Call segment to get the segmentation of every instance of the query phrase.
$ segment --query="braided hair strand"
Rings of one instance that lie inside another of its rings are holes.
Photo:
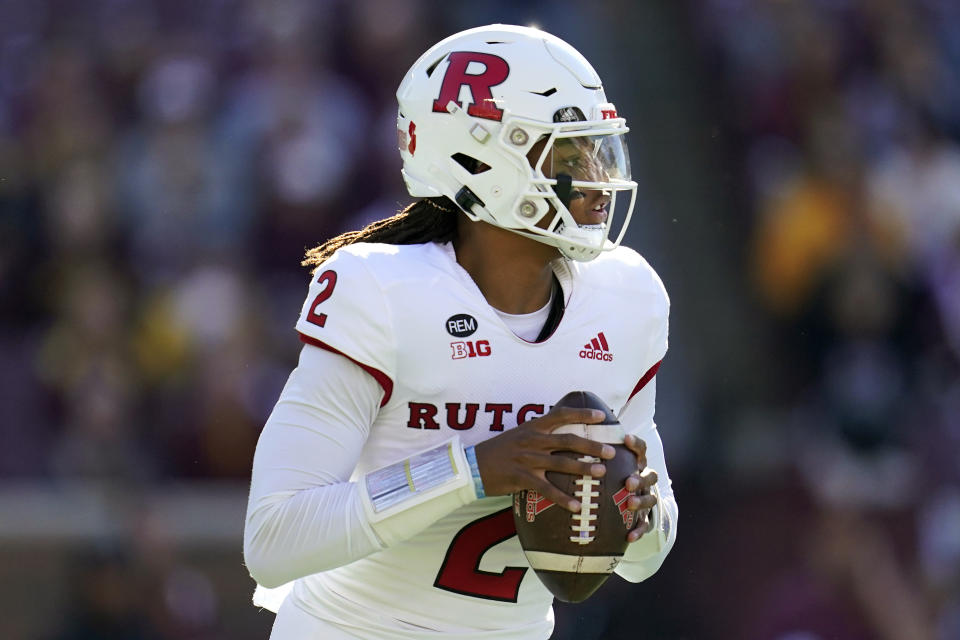
[[[394,216],[371,223],[362,229],[346,232],[308,250],[301,264],[306,267],[311,267],[314,271],[339,248],[359,242],[383,243],[400,245],[450,241],[456,236],[457,206],[448,197],[443,197],[421,199],[409,205]]]

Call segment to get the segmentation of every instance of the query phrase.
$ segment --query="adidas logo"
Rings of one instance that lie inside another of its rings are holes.
[[[579,351],[579,356],[584,359],[591,359],[605,361],[609,362],[613,360],[613,356],[602,330],[589,343],[585,344],[583,350]]]

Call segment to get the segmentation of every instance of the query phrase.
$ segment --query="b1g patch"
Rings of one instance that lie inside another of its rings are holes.
[[[452,351],[452,359],[458,359],[482,357],[489,357],[492,353],[492,349],[488,340],[478,340],[476,341],[459,341],[450,343]]]

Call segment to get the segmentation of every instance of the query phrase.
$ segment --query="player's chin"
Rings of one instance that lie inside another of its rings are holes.
[[[582,227],[591,227],[604,225],[608,217],[608,212],[603,209],[596,209],[594,210],[585,210],[571,211],[571,214],[577,224]]]

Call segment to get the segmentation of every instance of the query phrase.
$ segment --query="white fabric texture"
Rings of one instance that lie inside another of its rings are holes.
[[[296,328],[299,333],[327,344],[361,365],[371,368],[393,381],[396,376],[396,349],[384,349],[382,345],[393,345],[398,342],[395,332],[390,311],[386,304],[387,296],[382,292],[375,276],[370,273],[364,251],[371,246],[360,243],[351,246],[352,251],[337,251],[317,272],[311,282]],[[375,318],[376,322],[362,322],[363,318]]]
[[[672,547],[676,539],[678,507],[667,471],[662,442],[653,419],[653,413],[656,389],[655,375],[644,388],[635,395],[621,413],[619,419],[628,431],[644,440],[646,444],[647,465],[658,473],[657,489],[669,523],[665,543],[662,548],[652,553],[646,550],[650,547],[643,538],[657,535],[657,531],[651,531],[638,541],[630,545],[615,572],[629,582],[639,582],[647,579],[659,569]]]
[[[308,342],[265,428],[256,451],[243,548],[251,575],[269,589],[258,587],[254,602],[275,610],[304,612],[278,616],[276,638],[324,637],[321,628],[335,626],[358,638],[440,637],[467,640],[548,638],[552,629],[551,596],[528,567],[512,529],[510,496],[490,497],[455,508],[438,520],[420,522],[403,542],[386,544],[362,509],[359,481],[366,473],[457,437],[469,447],[545,413],[550,405],[572,389],[592,389],[620,413],[626,429],[647,440],[649,465],[658,471],[661,493],[673,500],[653,417],[655,393],[653,380],[628,402],[638,379],[665,355],[669,301],[657,274],[637,253],[623,247],[590,263],[560,263],[556,273],[565,291],[566,311],[555,333],[544,343],[525,342],[487,303],[449,245],[360,245],[343,248],[314,277],[298,327]],[[673,541],[651,553],[648,545],[632,545],[617,572],[630,580],[642,580],[657,569]],[[448,319],[462,315],[474,319],[476,332],[464,338],[448,331]],[[309,627],[312,618],[324,621],[308,631],[277,635],[287,622],[285,615]],[[487,349],[465,358],[462,345],[470,341]],[[325,322],[308,320],[324,314]],[[676,502],[669,509],[675,522]]]
[[[392,517],[373,526],[363,506],[360,484],[348,482],[380,403],[383,390],[375,380],[347,358],[306,344],[301,352],[299,365],[292,373],[264,429],[255,455],[244,540],[244,554],[250,574],[265,588],[278,587],[297,578],[347,564],[386,546],[384,541],[394,544],[414,535],[454,509],[476,499],[471,478],[467,477],[465,489],[451,490],[413,508],[411,518]],[[272,600],[265,594],[260,595],[266,605]]]
[[[306,344],[301,351],[298,367],[292,372],[260,437],[255,454],[244,536],[244,555],[248,569],[259,584],[274,587],[304,575],[323,571],[369,554],[381,548],[381,544],[365,520],[357,486],[348,482],[383,394],[381,386],[360,368],[343,357]]]
[[[255,457],[244,541],[244,553],[250,573],[266,589],[260,589],[254,602],[275,611],[289,590],[281,586],[296,578],[346,564],[383,548],[364,514],[357,485],[348,481],[383,394],[381,386],[360,368],[342,356],[306,344],[301,351],[299,366],[294,369],[264,429]],[[675,542],[678,509],[667,470],[662,444],[654,420],[656,376],[627,405],[619,417],[626,430],[646,441],[648,466],[658,471],[658,488],[671,522],[666,548],[653,555],[636,555],[642,545],[631,545],[615,573],[632,582],[643,581],[657,571]],[[272,587],[282,588],[271,596]]]
[[[540,309],[528,314],[509,314],[496,309],[495,310],[497,314],[511,331],[520,338],[529,342],[533,342],[539,335],[544,325],[549,317],[550,309],[553,299],[554,292],[547,304]]]

